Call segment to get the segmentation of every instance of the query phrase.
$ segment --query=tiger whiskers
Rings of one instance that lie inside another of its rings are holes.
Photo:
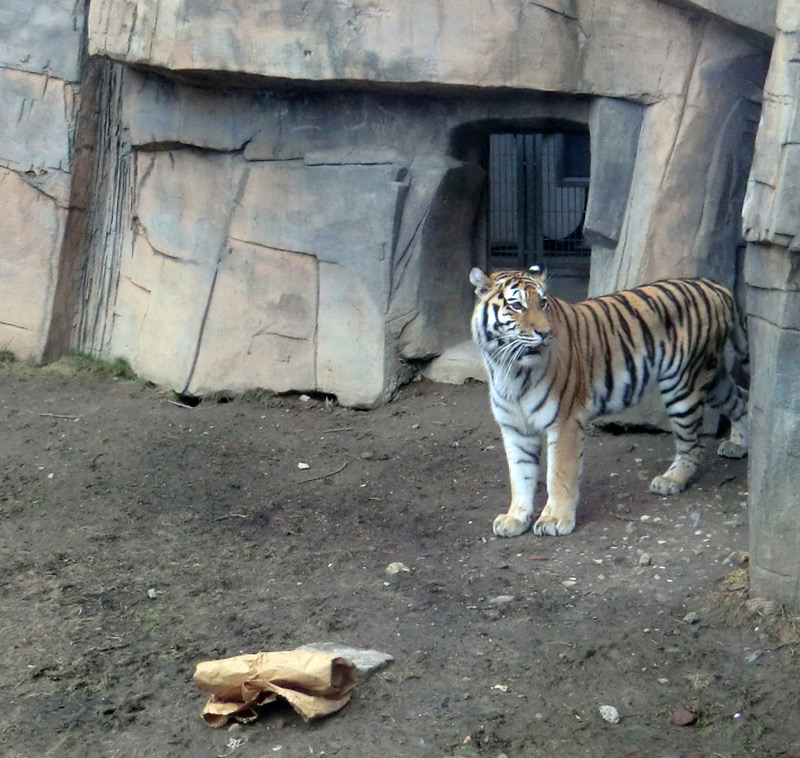
[[[537,342],[529,338],[521,337],[517,338],[500,346],[492,356],[493,361],[497,367],[498,371],[503,374],[509,375],[516,364],[529,348],[539,348],[542,344],[541,340]]]
[[[511,368],[520,356],[524,348],[518,341],[514,340],[503,345],[498,352],[497,357],[497,364],[498,368],[501,373],[509,373]]]

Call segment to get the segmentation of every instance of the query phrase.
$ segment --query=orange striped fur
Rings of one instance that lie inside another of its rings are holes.
[[[489,374],[491,408],[503,436],[511,486],[511,504],[507,512],[497,516],[492,527],[498,536],[511,537],[525,532],[533,522],[534,500],[543,437],[548,446],[547,501],[532,528],[537,535],[565,535],[574,529],[579,490],[584,431],[589,420],[636,405],[649,385],[657,384],[675,435],[676,455],[670,467],[649,485],[652,492],[664,495],[681,492],[695,474],[702,450],[700,435],[706,402],[731,418],[731,436],[719,445],[719,455],[741,458],[747,451],[746,392],[733,381],[722,358],[723,348],[738,324],[733,298],[726,288],[708,279],[669,279],[570,305],[548,294],[545,276],[535,267],[528,271],[498,271],[489,276],[475,268],[469,276],[478,297],[471,322],[473,338],[481,350]]]

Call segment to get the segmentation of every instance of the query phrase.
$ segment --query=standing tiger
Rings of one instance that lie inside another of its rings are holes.
[[[528,271],[498,271],[489,276],[476,267],[469,274],[478,298],[471,321],[472,336],[480,349],[489,374],[492,412],[501,430],[508,464],[512,496],[508,511],[495,517],[493,532],[500,537],[514,537],[526,531],[532,523],[543,432],[547,437],[547,501],[532,529],[538,535],[562,535],[574,531],[585,426],[591,419],[636,405],[648,384],[657,384],[675,435],[676,455],[668,470],[653,479],[649,490],[664,496],[682,491],[696,472],[702,449],[699,439],[706,402],[730,418],[731,436],[720,444],[718,454],[738,459],[747,453],[746,393],[732,380],[721,354],[728,338],[740,354],[743,350],[733,338],[737,315],[731,294],[725,287],[705,278],[665,280],[573,304],[548,296],[545,275],[536,265]]]

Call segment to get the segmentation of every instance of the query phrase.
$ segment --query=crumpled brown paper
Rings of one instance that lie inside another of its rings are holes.
[[[330,714],[344,706],[349,700],[357,678],[355,665],[348,659],[317,652],[296,650],[239,655],[231,658],[201,662],[196,667],[194,679],[199,689],[212,694],[201,713],[204,719],[211,727],[221,727],[231,718],[244,722],[253,721],[258,714],[256,709],[275,700],[279,696],[287,700],[296,711],[306,720]]]

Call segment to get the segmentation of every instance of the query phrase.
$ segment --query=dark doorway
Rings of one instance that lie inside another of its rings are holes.
[[[488,262],[490,268],[521,268],[539,264],[555,275],[588,277],[591,249],[583,242],[583,227],[589,183],[590,153],[588,132],[535,132],[490,134],[489,142]]]

